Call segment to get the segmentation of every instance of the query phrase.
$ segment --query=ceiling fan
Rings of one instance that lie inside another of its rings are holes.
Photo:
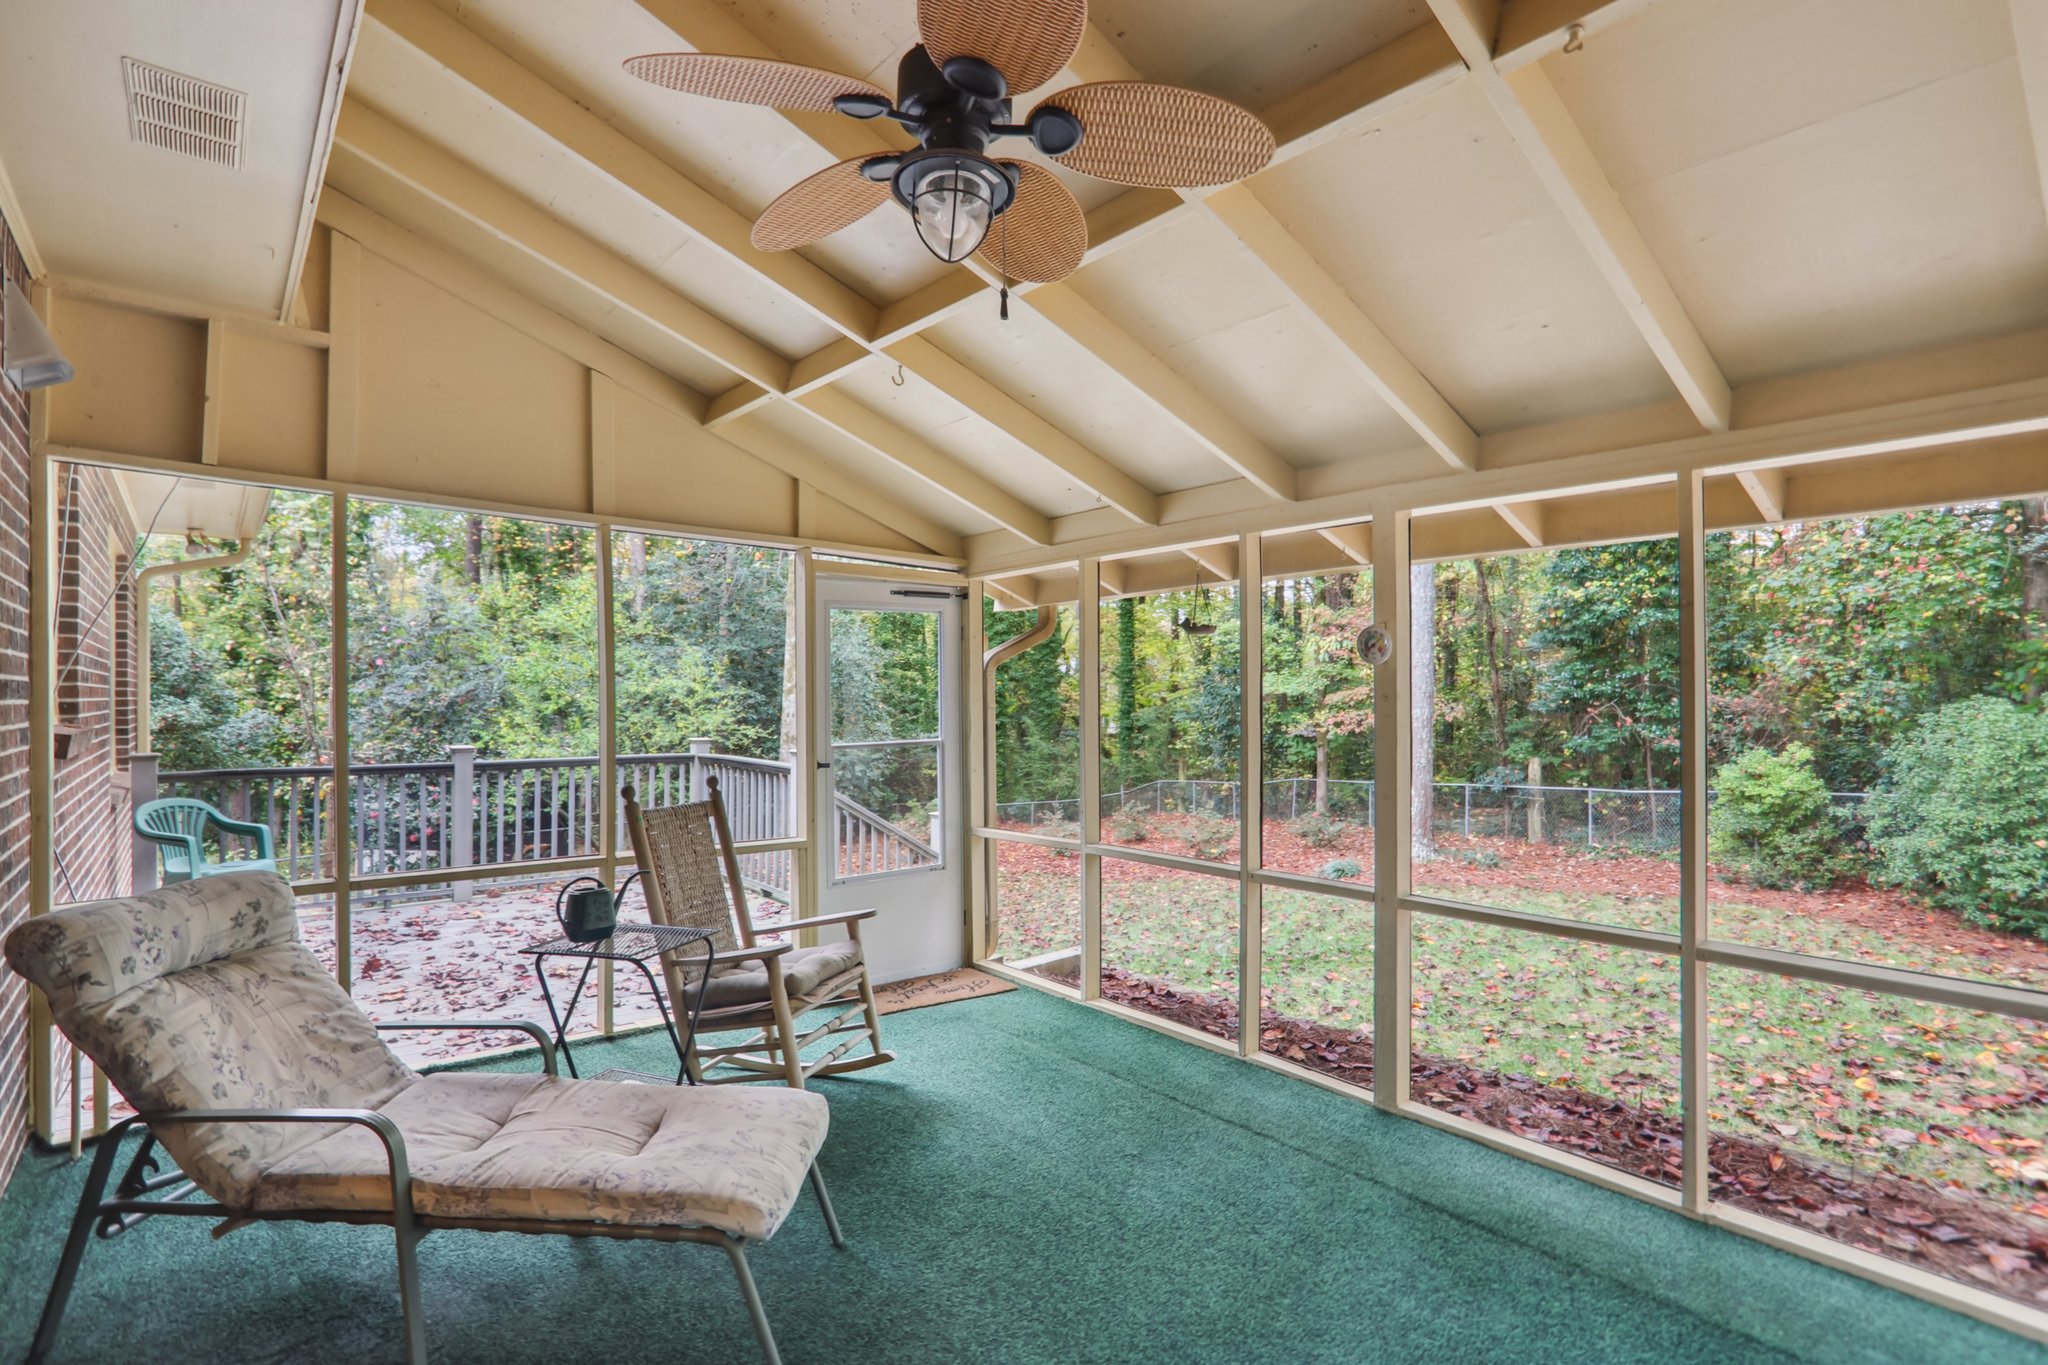
[[[751,240],[759,250],[795,249],[853,224],[892,197],[910,213],[918,236],[938,259],[956,263],[977,252],[1007,279],[1054,282],[1078,268],[1087,245],[1084,211],[1060,180],[1041,164],[990,155],[992,143],[1024,137],[1042,154],[1072,169],[1130,186],[1186,187],[1226,184],[1261,170],[1274,155],[1274,137],[1257,117],[1228,100],[1182,87],[1135,81],[1096,82],[1063,90],[1035,106],[1023,123],[1012,122],[1012,97],[1047,83],[1067,64],[1082,40],[1088,17],[1084,0],[917,0],[919,43],[900,59],[895,96],[864,80],[806,66],[755,58],[692,52],[647,54],[627,59],[625,70],[654,84],[689,94],[786,109],[895,121],[919,140],[917,149],[848,159],[798,182],[770,204],[753,225]]]

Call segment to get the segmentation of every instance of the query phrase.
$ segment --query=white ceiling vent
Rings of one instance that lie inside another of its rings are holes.
[[[135,142],[165,149],[219,165],[238,169],[242,166],[245,99],[244,93],[124,57],[123,62],[131,137]]]

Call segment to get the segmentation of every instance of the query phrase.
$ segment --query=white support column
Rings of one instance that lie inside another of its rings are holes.
[[[334,847],[333,875],[337,980],[346,992],[352,979],[351,931],[353,910],[350,902],[353,856],[349,767],[348,683],[349,679],[347,554],[348,496],[338,491],[331,496],[330,551],[330,729],[333,743],[331,828]]]
[[[835,853],[821,840],[820,815],[814,793],[817,780],[817,702],[822,667],[818,642],[829,639],[829,630],[813,620],[816,597],[816,564],[809,548],[799,548],[791,565],[794,627],[789,635],[794,655],[784,663],[796,679],[795,742],[791,779],[794,831],[804,842],[792,853],[793,911],[799,917],[813,913],[818,903],[820,863]],[[832,838],[829,824],[822,832],[827,843]]]
[[[597,586],[596,613],[598,656],[598,790],[595,795],[600,864],[597,874],[608,888],[618,886],[618,816],[620,809],[616,758],[614,596],[611,523],[601,520],[595,529]],[[605,511],[611,507],[609,421],[610,381],[592,372],[592,412],[593,502],[596,510]],[[615,964],[608,959],[600,963],[599,1026],[607,1038],[615,1032]],[[600,394],[606,405],[605,413],[597,411]]]
[[[1380,1109],[1397,1112],[1408,1101],[1411,1022],[1411,912],[1401,906],[1411,887],[1410,844],[1411,749],[1410,566],[1410,523],[1408,513],[1383,504],[1375,508],[1372,526],[1374,620],[1389,633],[1394,650],[1388,660],[1374,669],[1375,923],[1374,1020],[1374,1099]]]
[[[1262,865],[1263,807],[1263,539],[1257,532],[1242,535],[1238,547],[1240,625],[1241,731],[1240,790],[1242,794],[1239,961],[1239,1052],[1251,1058],[1259,1053],[1262,1016],[1263,889],[1254,875]]]
[[[1680,773],[1680,932],[1681,1087],[1684,1143],[1681,1194],[1686,1211],[1704,1215],[1708,1202],[1708,1131],[1706,1108],[1709,1085],[1707,1017],[1707,967],[1699,951],[1709,932],[1707,831],[1707,608],[1704,560],[1703,478],[1693,470],[1677,480],[1681,650]]]
[[[1081,793],[1081,836],[1085,848],[1094,848],[1101,840],[1101,755],[1100,560],[1091,556],[1080,560],[1077,584],[1077,602],[1079,630]],[[1101,858],[1093,852],[1083,852],[1081,984],[1082,999],[1100,999],[1101,939]]]
[[[969,583],[963,610],[962,687],[960,698],[965,714],[967,793],[966,808],[968,856],[963,901],[967,915],[966,938],[969,964],[986,959],[990,949],[991,868],[993,861],[988,841],[973,832],[991,825],[993,765],[988,720],[991,709],[992,682],[983,664],[985,637],[983,594],[980,583]]]

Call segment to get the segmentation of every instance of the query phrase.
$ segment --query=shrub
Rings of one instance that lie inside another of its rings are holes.
[[[1340,858],[1330,862],[1321,869],[1319,875],[1327,879],[1354,879],[1363,875],[1363,866],[1352,858]]]
[[[1213,816],[1199,815],[1189,817],[1185,822],[1184,835],[1198,857],[1225,861],[1235,856],[1239,829],[1238,822]]]
[[[1324,814],[1312,813],[1294,819],[1286,825],[1287,830],[1314,848],[1327,850],[1337,848],[1355,827],[1349,822]]]
[[[1878,858],[1874,881],[1918,888],[1934,904],[1954,910],[1971,923],[2048,938],[2048,718],[1994,697],[1954,702],[1926,717],[1887,756],[1888,778],[1865,804],[1865,829]]]
[[[1845,867],[1840,834],[1827,789],[1814,768],[1813,755],[1804,744],[1795,742],[1776,753],[1764,748],[1751,748],[1715,771],[1710,824],[1710,850],[1715,859],[1753,885],[1770,888],[1827,886],[1837,879]]]
[[[1079,822],[1065,819],[1057,813],[1039,822],[1034,832],[1047,837],[1067,839],[1078,839],[1080,832]]]
[[[1147,841],[1150,833],[1150,825],[1144,813],[1136,809],[1124,808],[1110,815],[1106,821],[1111,839],[1120,844],[1141,844]]]

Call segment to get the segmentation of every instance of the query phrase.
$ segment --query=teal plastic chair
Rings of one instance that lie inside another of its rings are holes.
[[[277,871],[271,830],[265,825],[231,819],[207,803],[192,799],[173,798],[148,802],[134,812],[134,830],[141,837],[161,846],[162,880],[165,885],[232,871],[257,870]],[[202,839],[209,824],[223,832],[254,839],[257,857],[226,861],[207,861]]]

